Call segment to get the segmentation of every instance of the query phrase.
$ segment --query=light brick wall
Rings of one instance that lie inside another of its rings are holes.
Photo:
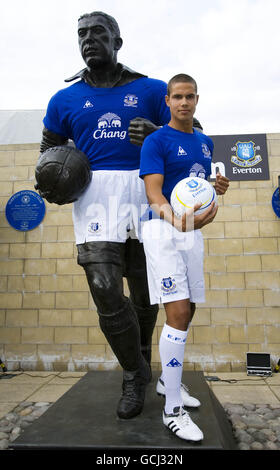
[[[19,368],[41,370],[71,370],[110,369],[118,367],[117,361],[100,330],[95,306],[90,295],[83,269],[76,264],[76,250],[72,222],[71,205],[61,206],[46,203],[47,209],[45,219],[40,226],[30,232],[19,232],[10,227],[5,218],[5,206],[11,195],[21,190],[34,190],[34,169],[38,154],[39,145],[18,145],[0,146],[0,200],[1,204],[0,221],[0,356],[10,370]],[[205,248],[206,303],[197,305],[197,311],[190,329],[185,354],[185,368],[190,370],[231,371],[245,370],[246,352],[270,352],[273,360],[278,360],[280,355],[280,222],[271,208],[272,195],[277,185],[280,172],[280,134],[268,134],[270,181],[257,181],[233,182],[225,196],[219,197],[219,212],[214,222],[203,229]],[[161,307],[153,337],[153,368],[159,368],[158,342],[165,317],[164,311]]]

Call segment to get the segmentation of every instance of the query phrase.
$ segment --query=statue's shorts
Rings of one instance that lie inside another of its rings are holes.
[[[125,171],[117,171],[102,170],[98,171],[93,171],[91,183],[85,192],[73,206],[73,218],[75,235],[77,244],[81,244],[85,242],[100,241],[107,241],[124,243],[129,237],[136,238],[142,242],[141,229],[143,225],[142,219],[148,207],[144,184],[143,180],[139,178],[139,170]]]

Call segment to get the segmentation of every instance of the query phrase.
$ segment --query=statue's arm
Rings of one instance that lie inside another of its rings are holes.
[[[65,145],[68,143],[68,139],[51,131],[44,127],[42,133],[42,139],[40,145],[40,153],[42,153],[48,149],[48,148],[57,146],[61,145]]]
[[[149,120],[139,117],[137,117],[130,121],[128,131],[131,143],[135,145],[142,146],[144,141],[147,136],[160,128],[162,126],[157,126]],[[203,129],[199,121],[195,117],[193,120],[193,126],[202,133]]]
[[[198,130],[203,131],[203,128],[199,121],[194,117],[193,120],[193,127],[197,129]]]

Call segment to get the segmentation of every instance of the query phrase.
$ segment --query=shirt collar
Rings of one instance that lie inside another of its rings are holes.
[[[122,64],[118,63],[118,68],[119,66],[120,73],[119,77],[116,82],[113,86],[118,86],[122,85],[123,80],[126,84],[126,80],[131,81],[135,80],[135,79],[143,77],[147,77],[147,75],[142,74],[133,70]],[[78,79],[82,79],[83,80],[91,86],[95,86],[94,82],[90,76],[89,71],[86,67],[71,77],[65,79],[65,82],[70,82]]]

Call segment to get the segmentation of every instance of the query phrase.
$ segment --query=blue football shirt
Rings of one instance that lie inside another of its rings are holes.
[[[165,103],[165,96],[167,92],[167,86],[165,82],[159,80],[143,77],[122,86],[110,88],[93,88],[82,80],[57,92],[50,100],[45,117],[43,121],[46,128],[51,131],[74,141],[77,148],[86,154],[90,162],[92,170],[134,170],[140,167],[140,147],[130,143],[128,129],[130,121],[136,117],[146,118],[158,126],[166,124],[170,119],[170,112]]]
[[[148,174],[160,174],[164,175],[164,179],[162,191],[169,203],[172,190],[177,183],[182,179],[191,176],[196,176],[207,179],[211,173],[211,163],[214,144],[211,138],[200,132],[195,129],[193,133],[186,133],[175,129],[165,124],[163,127],[147,137],[144,142],[141,150],[140,173],[141,178]]]

